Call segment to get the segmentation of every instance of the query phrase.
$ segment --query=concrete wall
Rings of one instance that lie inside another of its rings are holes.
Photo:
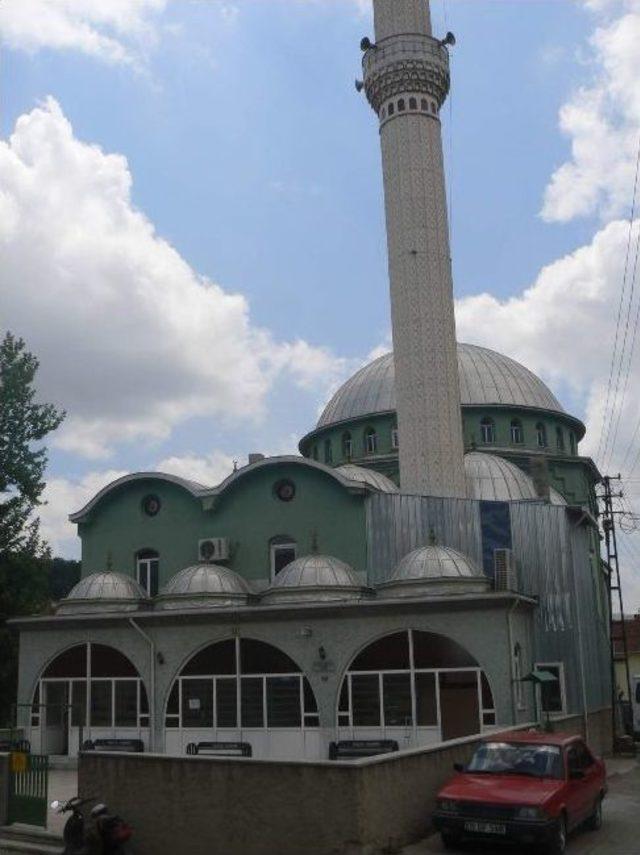
[[[233,855],[329,855],[362,851],[366,845],[378,851],[419,839],[429,831],[429,819],[438,790],[451,775],[453,762],[467,762],[481,737],[471,737],[439,746],[350,763],[308,762],[284,762],[189,757],[175,758],[157,755],[81,755],[79,766],[79,795],[97,794],[137,828],[131,852],[153,855],[173,855],[180,850],[194,855],[208,855],[212,851]],[[591,714],[589,724],[590,743],[596,752],[608,753],[610,744],[610,710],[601,710]],[[582,734],[585,721],[575,716],[552,721],[553,729]]]

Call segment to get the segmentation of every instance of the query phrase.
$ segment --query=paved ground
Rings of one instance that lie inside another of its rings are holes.
[[[640,762],[625,760],[606,761],[610,769],[609,794],[604,804],[602,829],[597,832],[581,831],[571,836],[567,850],[570,855],[638,855],[640,851]],[[420,843],[403,849],[403,855],[427,855],[445,852],[439,837],[435,835]],[[521,853],[521,848],[503,846],[488,845],[455,850],[466,855],[473,852],[488,855]]]
[[[77,794],[77,770],[63,770],[53,769],[49,772],[48,789],[48,797],[49,805],[53,800],[66,801]],[[68,818],[69,814],[61,815],[54,813],[49,807],[47,821],[47,830],[54,833],[61,834],[65,823]]]

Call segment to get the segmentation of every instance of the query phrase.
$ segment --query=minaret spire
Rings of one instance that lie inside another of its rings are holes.
[[[446,46],[432,36],[428,0],[373,0],[376,44],[363,40],[364,85],[368,100],[379,117],[385,197],[399,437],[400,479],[402,491],[437,496],[465,496],[464,455],[446,194],[439,113],[450,87],[449,58]]]

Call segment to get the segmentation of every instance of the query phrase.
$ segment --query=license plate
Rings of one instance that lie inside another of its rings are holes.
[[[464,830],[468,832],[487,834],[506,835],[506,826],[502,824],[479,822],[465,822],[464,826]]]

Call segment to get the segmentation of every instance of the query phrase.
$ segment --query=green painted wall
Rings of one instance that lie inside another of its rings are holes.
[[[212,510],[205,510],[201,501],[179,486],[157,480],[131,482],[104,497],[92,511],[88,521],[80,524],[83,575],[106,569],[110,559],[112,570],[135,575],[135,556],[141,549],[155,549],[160,555],[160,585],[164,584],[173,574],[198,561],[198,541],[208,537],[228,537],[232,545],[232,558],[224,563],[247,579],[268,582],[270,573],[269,540],[276,535],[289,535],[298,543],[298,555],[311,554],[315,543],[319,552],[333,555],[347,562],[356,570],[364,572],[366,564],[364,497],[351,494],[329,474],[301,465],[280,463],[260,467],[237,479],[217,500]],[[292,502],[283,502],[274,496],[273,485],[283,478],[290,478],[296,486],[296,496]],[[161,498],[162,508],[156,517],[147,517],[142,510],[142,499],[151,493]]]
[[[509,459],[529,474],[531,456],[541,455],[548,461],[550,482],[571,504],[586,505],[595,513],[594,485],[597,477],[589,460],[580,457],[578,444],[584,433],[584,425],[571,417],[549,412],[512,408],[489,407],[483,408],[465,407],[462,412],[465,449],[492,452]],[[303,455],[336,466],[349,462],[375,469],[399,483],[398,451],[392,447],[392,431],[397,425],[395,413],[385,413],[336,425],[311,433],[300,442],[300,450]],[[495,443],[487,444],[482,442],[481,422],[486,417],[492,418],[495,428]],[[377,432],[377,453],[369,454],[366,450],[365,437],[370,428]],[[511,437],[511,421],[518,418],[522,426],[523,443],[513,443]],[[350,462],[343,453],[343,439],[347,433],[352,437],[353,452]],[[545,424],[547,447],[541,448],[538,444],[536,426],[540,423]],[[557,428],[563,430],[564,450],[557,447]],[[327,457],[327,442],[332,451]]]

